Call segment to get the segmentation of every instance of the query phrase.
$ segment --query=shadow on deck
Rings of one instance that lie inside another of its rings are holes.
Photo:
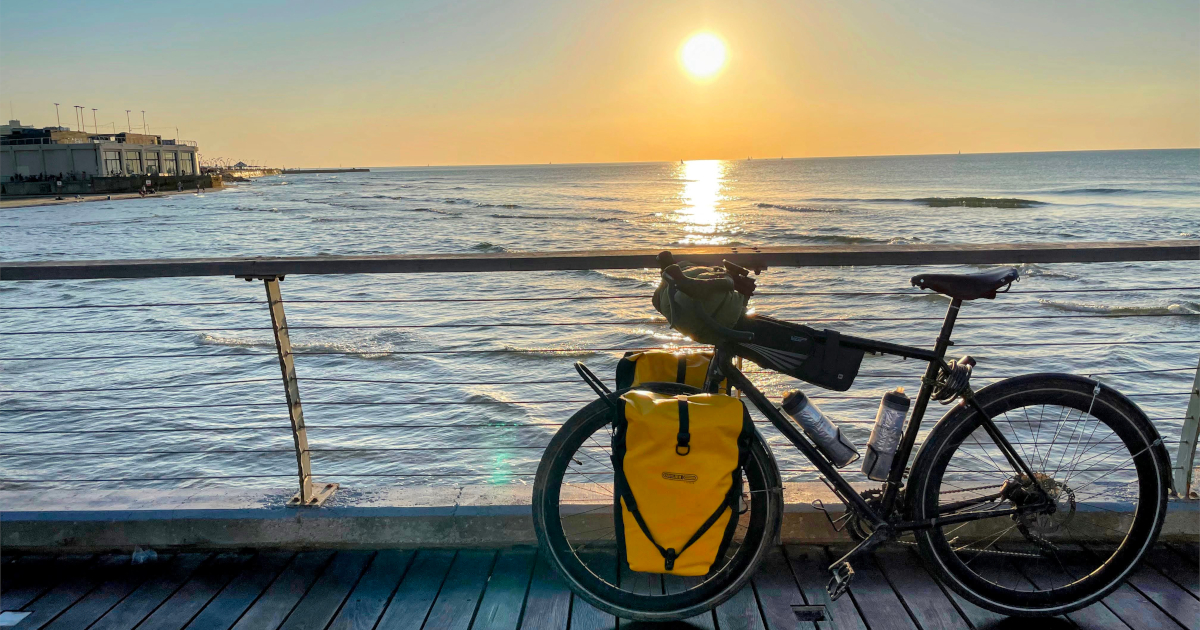
[[[15,628],[110,629],[394,629],[530,629],[577,630],[652,626],[616,620],[574,596],[530,547],[500,550],[422,550],[187,553],[160,556],[154,563],[130,566],[130,556],[20,556],[3,558],[0,603],[8,620],[23,616]],[[829,549],[815,546],[786,546],[772,553],[749,587],[714,611],[673,627],[710,629],[857,628],[876,630],[896,628],[1196,628],[1200,623],[1200,583],[1196,545],[1160,545],[1130,581],[1100,603],[1055,620],[1010,620],[974,606],[936,584],[912,551],[900,547],[879,552],[872,563],[861,567],[849,595],[830,603],[824,591]],[[797,622],[792,604],[827,605],[825,623]]]

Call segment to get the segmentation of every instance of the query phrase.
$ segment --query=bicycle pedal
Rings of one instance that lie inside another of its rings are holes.
[[[855,574],[854,570],[848,562],[843,562],[832,571],[832,576],[827,586],[827,592],[831,601],[835,601],[843,595],[848,590],[850,583],[853,579]]]

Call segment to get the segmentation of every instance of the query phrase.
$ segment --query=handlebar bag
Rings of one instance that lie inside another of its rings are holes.
[[[642,352],[627,352],[618,363],[616,370],[616,386],[618,390],[625,389],[649,382],[668,382],[685,384],[698,388],[703,388],[713,356],[711,351],[691,353],[674,353],[663,350],[651,350]],[[727,381],[722,381],[718,392],[727,393]]]
[[[739,399],[719,394],[672,396],[633,389],[621,397],[625,404],[615,418],[612,445],[615,486],[614,512],[617,540],[630,571],[691,576],[704,576],[725,553],[736,528],[743,481],[741,471],[748,455],[754,428],[747,409]]]
[[[792,376],[818,386],[837,391],[848,391],[856,377],[865,352],[842,345],[840,332],[828,329],[821,331],[802,325],[783,321],[760,315],[752,315],[742,318],[736,329],[755,333],[753,342],[738,343],[734,351],[737,355],[755,362],[762,367]]]
[[[720,336],[707,325],[695,311],[702,309],[721,325],[732,329],[745,312],[747,298],[733,289],[724,290],[702,289],[704,295],[694,298],[677,289],[665,274],[652,297],[654,308],[665,317],[672,328],[686,335],[697,342],[711,344],[721,341]],[[696,265],[684,261],[678,264],[686,277],[696,280],[714,280],[729,277],[724,268]]]

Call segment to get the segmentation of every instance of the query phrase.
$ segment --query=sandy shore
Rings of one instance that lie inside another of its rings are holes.
[[[138,193],[123,193],[121,194],[98,194],[84,195],[77,198],[73,196],[65,196],[60,200],[48,196],[11,198],[0,198],[0,209],[39,206],[56,205],[98,201],[133,199],[143,199]],[[196,194],[195,190],[186,190],[182,191],[163,191],[155,194],[147,195],[143,198],[158,198],[175,195],[190,194]],[[205,194],[221,190],[220,188],[207,188],[202,190]]]

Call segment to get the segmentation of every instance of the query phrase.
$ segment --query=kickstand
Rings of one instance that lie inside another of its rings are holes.
[[[612,392],[582,361],[574,363],[574,367],[584,381],[597,395],[602,400],[611,408],[615,408],[618,406],[611,400]]]

